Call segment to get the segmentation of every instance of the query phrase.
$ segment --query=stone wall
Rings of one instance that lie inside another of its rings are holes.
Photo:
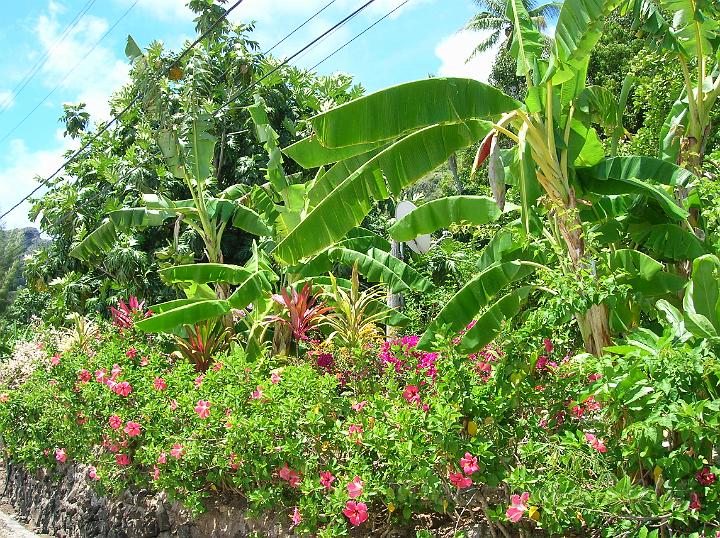
[[[118,498],[110,499],[98,496],[86,479],[86,470],[69,465],[63,466],[53,475],[43,470],[33,474],[11,463],[5,463],[0,471],[1,496],[15,508],[17,518],[38,532],[66,538],[236,538],[253,536],[275,538],[291,536],[288,525],[270,518],[252,519],[245,518],[245,509],[240,499],[218,499],[210,504],[207,511],[195,520],[177,503],[169,502],[163,494],[151,494],[148,490],[127,491]]]

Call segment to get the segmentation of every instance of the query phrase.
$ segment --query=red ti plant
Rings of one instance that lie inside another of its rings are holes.
[[[232,332],[219,320],[212,319],[192,325],[185,325],[186,338],[175,336],[174,338],[178,349],[177,353],[193,364],[197,372],[205,372],[213,361],[215,356],[227,349],[232,339]]]
[[[113,322],[113,324],[121,329],[129,329],[133,328],[135,321],[149,317],[152,312],[144,309],[145,301],[139,301],[136,297],[131,295],[128,299],[128,305],[121,298],[118,303],[118,309],[110,305],[110,311]]]
[[[266,323],[277,322],[283,324],[289,328],[295,341],[305,341],[309,339],[308,334],[311,330],[316,329],[319,325],[323,315],[333,309],[326,306],[322,302],[318,302],[318,297],[313,295],[311,283],[306,283],[299,293],[294,289],[289,292],[284,288],[280,294],[275,294],[271,297],[279,304],[287,309],[287,315],[277,315],[266,318]]]

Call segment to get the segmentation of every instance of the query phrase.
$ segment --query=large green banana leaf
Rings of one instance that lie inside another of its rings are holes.
[[[310,136],[283,149],[283,153],[295,161],[304,168],[308,169],[339,162],[353,157],[367,153],[377,148],[381,144],[375,143],[368,143],[349,146],[345,146],[338,148],[328,148],[322,145],[315,136]]]
[[[577,173],[582,179],[605,180],[622,180],[633,179],[643,181],[649,181],[665,185],[686,185],[697,178],[691,172],[673,163],[651,157],[639,156],[626,156],[605,159],[591,168],[578,168]]]
[[[336,188],[354,172],[366,163],[378,153],[378,149],[346,159],[337,163],[319,177],[316,180],[308,192],[308,202],[309,208],[313,208]]]
[[[694,259],[707,253],[707,250],[701,241],[691,232],[675,224],[663,224],[651,225],[641,223],[628,226],[628,232],[633,241],[655,254],[658,258],[677,261]]]
[[[524,4],[521,0],[507,0],[505,17],[512,22],[513,28],[513,38],[510,51],[513,57],[517,59],[516,75],[520,76],[524,76],[532,71],[537,60],[541,58],[543,51],[543,39],[535,24],[531,18]]]
[[[129,231],[135,228],[141,228],[160,225],[166,220],[175,216],[173,212],[168,211],[152,210],[144,208],[126,208],[110,212],[101,225],[88,235],[69,252],[71,256],[86,261],[94,255],[110,250],[120,233]]]
[[[272,231],[259,214],[247,207],[242,205],[237,205],[234,213],[232,222],[234,226],[247,232],[261,237],[266,236],[272,236]]]
[[[491,128],[490,122],[470,121],[461,124],[436,125],[411,134],[379,153],[354,172],[321,201],[276,247],[273,253],[285,263],[292,264],[307,256],[314,254],[342,239],[348,231],[359,225],[372,208],[374,200],[383,200],[394,194],[400,194],[402,190],[445,162],[450,155],[484,137]]]
[[[200,263],[198,264],[179,265],[160,270],[159,273],[163,280],[170,284],[185,282],[190,282],[198,284],[216,283],[239,284],[245,281],[251,273],[249,271],[239,266],[226,264],[214,263]]]
[[[151,316],[136,323],[136,327],[145,332],[172,332],[183,325],[193,325],[201,321],[220,317],[227,313],[231,307],[228,301],[220,300],[204,300],[200,301],[194,301],[165,311]]]
[[[564,0],[556,25],[554,36],[554,49],[551,58],[551,67],[548,71],[546,76],[552,76],[553,84],[560,84],[572,77],[574,71],[581,67],[602,35],[605,16],[620,4],[620,0]]]
[[[419,291],[426,291],[433,288],[433,284],[414,269],[402,261],[388,253],[372,247],[366,254],[344,248],[331,248],[328,253],[330,259],[348,266],[357,264],[359,273],[372,282],[381,282],[387,285],[391,291],[396,292],[412,289]]]
[[[478,274],[453,296],[429,326],[418,344],[418,348],[427,350],[432,346],[437,334],[446,329],[456,333],[462,330],[473,320],[480,310],[488,304],[496,294],[509,284],[527,276],[535,270],[534,265],[519,261],[510,261],[491,266]]]
[[[630,249],[622,249],[607,253],[608,265],[611,270],[616,270],[621,269],[629,274],[637,276],[646,280],[650,279],[663,269],[663,265],[659,262],[647,255],[638,251]]]
[[[320,143],[325,147],[333,148],[378,142],[396,138],[418,129],[443,123],[457,123],[494,117],[519,108],[521,104],[497,89],[476,80],[460,78],[431,78],[394,86],[355,100],[332,110],[314,117],[310,121]]]
[[[272,271],[264,270],[259,270],[248,275],[248,276],[231,295],[227,300],[231,307],[237,309],[242,309],[266,295],[272,290],[272,282],[278,278]]]
[[[429,202],[415,209],[397,221],[389,230],[391,237],[398,241],[405,242],[414,239],[419,235],[428,234],[448,226],[453,223],[466,222],[476,225],[481,225],[497,220],[502,213],[496,202],[489,197],[481,196],[451,196],[437,199]]]
[[[211,176],[211,164],[213,160],[216,138],[209,133],[212,128],[210,121],[211,117],[208,113],[200,113],[194,117],[191,124],[187,163],[199,187]]]
[[[718,301],[720,297],[720,290],[718,283],[720,272],[720,261],[715,255],[707,255],[697,258],[693,263],[693,276],[686,288],[683,300],[684,322],[687,329],[694,335],[708,340],[716,345],[720,343],[720,305]]]
[[[483,312],[476,321],[473,327],[466,332],[460,343],[460,351],[467,353],[475,353],[488,344],[500,333],[505,322],[518,314],[522,308],[531,292],[536,288],[532,286],[523,286],[506,294]]]

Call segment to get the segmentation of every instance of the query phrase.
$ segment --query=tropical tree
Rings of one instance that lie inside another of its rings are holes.
[[[339,241],[368,214],[374,202],[395,195],[447,160],[452,153],[482,140],[477,161],[488,159],[494,138],[505,135],[516,144],[503,158],[504,180],[519,191],[522,234],[547,241],[562,254],[558,262],[565,275],[593,280],[601,262],[599,253],[589,246],[579,208],[591,199],[599,203],[607,196],[626,195],[661,208],[662,217],[675,226],[686,220],[687,210],[677,206],[664,185],[686,184],[691,175],[669,163],[642,157],[607,158],[593,123],[599,116],[614,134],[620,119],[618,104],[600,89],[585,87],[585,75],[590,51],[601,35],[603,19],[619,4],[615,1],[566,0],[559,15],[549,60],[542,59],[543,41],[523,3],[510,0],[504,16],[513,22],[512,51],[516,59],[517,73],[525,78],[529,91],[524,104],[478,81],[461,79],[431,79],[400,85],[359,99],[311,119],[312,136],[285,149],[286,154],[305,167],[337,163],[315,180],[313,201],[296,227],[274,248],[275,257],[290,264],[307,259]],[[531,290],[515,290],[489,305],[495,295],[539,266],[534,261],[506,258],[511,252],[522,256],[522,248],[498,248],[487,265],[448,303],[420,342],[427,347],[441,330],[460,330],[488,305],[486,325],[468,332],[463,339],[469,348],[482,345],[493,332],[485,330],[517,312]],[[400,220],[391,230],[392,237],[403,242],[461,220],[477,223],[492,221],[501,211],[490,199],[451,197],[424,206]],[[588,294],[576,315],[588,350],[598,354],[610,341],[609,305]],[[636,258],[631,254],[612,260],[623,267]]]
[[[515,25],[513,20],[507,16],[507,0],[475,0],[476,4],[481,8],[480,12],[472,17],[466,26],[467,29],[487,34],[474,49],[469,59],[495,47],[498,43],[502,43],[506,49],[510,48],[513,42]],[[543,31],[547,28],[548,21],[558,16],[562,2],[550,2],[544,3],[537,0],[521,0],[524,8],[528,13],[533,24],[538,30]]]
[[[0,228],[0,315],[4,312],[10,304],[12,292],[17,289],[21,272],[22,255],[25,250],[24,239],[24,235],[21,230],[17,230],[7,231]]]

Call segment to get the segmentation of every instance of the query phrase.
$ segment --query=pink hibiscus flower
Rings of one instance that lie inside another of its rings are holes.
[[[473,456],[468,452],[466,452],[463,458],[460,459],[460,464],[465,474],[470,475],[479,470],[478,461],[477,457]]]
[[[465,476],[460,472],[456,473],[450,473],[449,478],[450,482],[459,489],[463,489],[472,486],[472,480],[469,476]]]
[[[201,419],[207,419],[210,415],[210,411],[211,403],[207,401],[203,400],[198,400],[198,401],[194,409],[195,411]]]
[[[522,519],[523,515],[528,508],[527,504],[529,500],[530,494],[529,492],[525,492],[521,495],[516,494],[511,496],[511,504],[506,511],[506,515],[509,520],[515,523],[519,522]]]
[[[123,431],[130,437],[137,436],[141,434],[141,428],[140,424],[132,421],[128,421]]]
[[[66,462],[67,458],[66,448],[59,448],[55,450],[55,456],[56,460],[62,463]]]
[[[402,395],[405,400],[409,403],[413,403],[420,404],[419,387],[414,385],[408,385],[405,389]]]
[[[300,525],[302,518],[300,513],[298,507],[295,507],[293,512],[290,516],[292,523],[292,524],[291,528]]]
[[[137,356],[138,352],[138,350],[133,347],[132,347],[126,351],[126,356],[131,359],[133,359]]]
[[[599,439],[593,434],[585,433],[585,437],[592,447],[593,448],[601,453],[606,453],[607,449],[603,441]]]
[[[157,463],[160,464],[165,464],[167,461],[166,454],[164,451],[160,453],[157,459]]]
[[[196,389],[200,387],[201,386],[204,379],[204,374],[200,374],[200,375],[196,377],[194,381],[194,385]]]
[[[92,374],[86,369],[81,369],[78,374],[78,378],[81,382],[85,383],[89,382],[92,378]]]
[[[151,476],[153,481],[157,481],[159,479],[160,475],[160,470],[158,466],[154,464],[153,469]]]
[[[175,443],[172,448],[170,452],[171,456],[175,457],[176,459],[180,459],[184,454],[185,453],[184,449],[182,445],[178,443]]]
[[[169,404],[171,411],[175,411],[176,410],[178,406],[178,402],[174,399],[172,399]]]
[[[119,416],[115,415],[111,415],[108,420],[109,426],[113,429],[119,429],[122,425],[122,420]]]
[[[253,391],[250,397],[252,399],[258,400],[263,398],[263,387],[259,385],[255,391]]]
[[[328,471],[320,471],[320,482],[323,487],[328,491],[333,490],[332,484],[336,479],[336,477],[332,475],[332,473]]]
[[[167,385],[165,381],[162,377],[155,377],[154,380],[153,385],[155,389],[155,390],[162,391],[166,389]]]
[[[115,393],[123,397],[127,397],[132,391],[132,387],[129,382],[124,381],[117,384],[113,389]]]
[[[692,492],[690,496],[690,503],[689,508],[693,511],[700,511],[702,507],[702,504],[701,504],[697,493],[693,492]]]
[[[270,379],[272,384],[278,384],[281,380],[281,375],[275,372],[273,372]]]
[[[130,458],[128,455],[124,454],[119,454],[119,453],[115,455],[116,463],[121,466],[125,466],[130,465]]]
[[[347,484],[348,495],[351,499],[355,499],[361,496],[363,492],[364,485],[359,476],[355,476],[352,482]]]
[[[355,403],[352,405],[352,409],[359,412],[360,411],[366,406],[368,402],[366,401],[360,401],[362,402]]]
[[[93,480],[99,480],[100,478],[97,473],[97,469],[93,466],[89,466],[88,469],[88,477]]]
[[[365,503],[353,501],[347,501],[346,506],[343,510],[343,513],[348,519],[353,526],[357,526],[368,520],[368,511]]]

